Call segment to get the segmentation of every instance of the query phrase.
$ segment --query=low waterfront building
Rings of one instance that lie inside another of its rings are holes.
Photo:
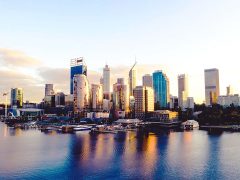
[[[234,94],[236,95],[221,96],[218,97],[218,104],[224,107],[228,107],[232,104],[235,106],[239,106],[240,104],[240,98],[238,94]]]
[[[87,118],[94,119],[95,118],[99,118],[108,119],[109,117],[109,112],[88,112],[87,114]]]
[[[178,119],[178,112],[171,111],[167,110],[158,110],[151,113],[151,120],[157,122],[168,122],[177,121]]]

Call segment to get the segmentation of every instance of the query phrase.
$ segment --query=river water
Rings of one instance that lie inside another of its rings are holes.
[[[184,132],[164,131],[156,134],[152,133],[145,134],[134,132],[115,134],[104,134],[92,135],[87,132],[81,132],[74,134],[44,133],[37,130],[32,130],[10,129],[4,124],[0,122],[0,179],[100,179],[238,179],[240,176],[240,133],[234,133],[210,134],[206,131],[197,130],[189,132]]]

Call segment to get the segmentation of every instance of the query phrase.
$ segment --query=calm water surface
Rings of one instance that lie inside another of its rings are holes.
[[[163,132],[156,134],[144,134],[133,132],[118,134],[107,134],[91,135],[87,132],[82,132],[74,134],[43,133],[37,130],[16,130],[7,128],[4,123],[0,123],[0,179],[55,179],[59,178],[64,179],[239,179],[240,175],[240,133],[225,133],[218,135],[211,135],[204,131],[182,132]]]

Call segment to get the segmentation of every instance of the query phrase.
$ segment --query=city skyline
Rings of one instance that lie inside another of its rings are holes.
[[[185,73],[189,75],[189,94],[197,103],[201,103],[205,98],[204,89],[204,69],[218,68],[220,75],[220,95],[226,95],[226,87],[230,85],[234,87],[235,93],[239,93],[240,89],[238,69],[235,65],[240,57],[238,50],[240,39],[239,31],[240,27],[238,21],[240,14],[238,10],[240,6],[240,2],[236,1],[210,1],[199,2],[191,1],[180,2],[176,1],[171,2],[153,1],[146,4],[141,1],[114,3],[105,1],[100,3],[95,1],[95,3],[84,2],[60,3],[56,1],[46,3],[36,2],[32,5],[30,1],[21,2],[17,1],[0,1],[0,23],[5,25],[0,31],[0,70],[2,77],[0,81],[0,92],[2,93],[16,87],[24,88],[24,100],[39,102],[44,95],[44,84],[53,83],[57,90],[69,93],[69,60],[76,57],[84,57],[89,70],[90,81],[96,79],[93,83],[98,83],[103,67],[107,63],[115,74],[113,78],[124,77],[126,82],[128,72],[136,56],[138,63],[137,69],[138,73],[137,85],[141,85],[142,74],[151,74],[156,70],[163,70],[169,78],[170,84],[170,91],[171,95],[177,95],[177,75]],[[4,103],[4,97],[0,97],[0,101]]]

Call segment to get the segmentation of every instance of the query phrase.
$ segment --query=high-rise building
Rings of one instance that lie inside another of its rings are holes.
[[[87,76],[87,67],[84,61],[83,57],[79,57],[81,58],[76,58],[71,60],[70,69],[70,94],[73,94],[73,79],[75,75],[80,74],[85,74],[83,75]]]
[[[170,101],[169,83],[168,77],[161,71],[155,71],[153,74],[153,84],[154,94],[155,106],[156,110],[162,108],[167,108]]]
[[[205,72],[205,97],[206,105],[208,106],[214,104],[216,104],[218,102],[218,98],[220,90],[219,81],[219,70],[215,68],[213,69],[206,69]]]
[[[98,84],[92,84],[91,87],[91,102],[92,110],[94,111],[98,111],[102,110],[103,106],[103,92],[102,85]]]
[[[153,87],[153,80],[151,75],[149,74],[145,74],[142,78],[142,85],[145,86],[149,87]]]
[[[229,85],[228,87],[227,85],[227,96],[233,95],[234,94],[233,89],[233,87]]]
[[[105,65],[104,69],[103,70],[103,89],[104,99],[110,99],[110,69],[108,65]]]
[[[85,111],[89,109],[90,103],[90,97],[89,84],[87,78],[84,74],[78,74],[74,76],[73,81],[73,88],[74,106],[74,113],[77,114],[77,113]]]
[[[45,96],[49,96],[54,94],[53,84],[45,84]]]
[[[170,96],[170,106],[169,104],[170,109],[177,109],[178,107],[178,97],[176,96]]]
[[[136,86],[136,83],[137,79],[136,81],[137,73],[137,72],[135,68],[136,64],[136,61],[130,70],[129,73],[129,96],[133,96],[133,90]]]
[[[11,91],[11,107],[15,107],[14,106],[18,108],[22,107],[23,105],[23,89],[21,88],[12,88]]]
[[[135,104],[134,108],[135,112],[135,117],[141,119],[145,119],[146,114],[149,112],[153,112],[154,110],[154,93],[152,88],[150,87],[142,86],[138,86],[133,90],[133,94],[135,99]]]
[[[65,94],[63,92],[59,92],[55,94],[55,105],[56,107],[65,106]]]
[[[178,76],[178,103],[179,107],[181,107],[183,109],[187,108],[187,104],[188,92],[188,76],[186,74],[182,74]]]
[[[113,86],[113,105],[116,111],[122,111],[129,112],[129,101],[128,86],[124,84],[124,80],[123,78],[119,78],[115,84]]]

